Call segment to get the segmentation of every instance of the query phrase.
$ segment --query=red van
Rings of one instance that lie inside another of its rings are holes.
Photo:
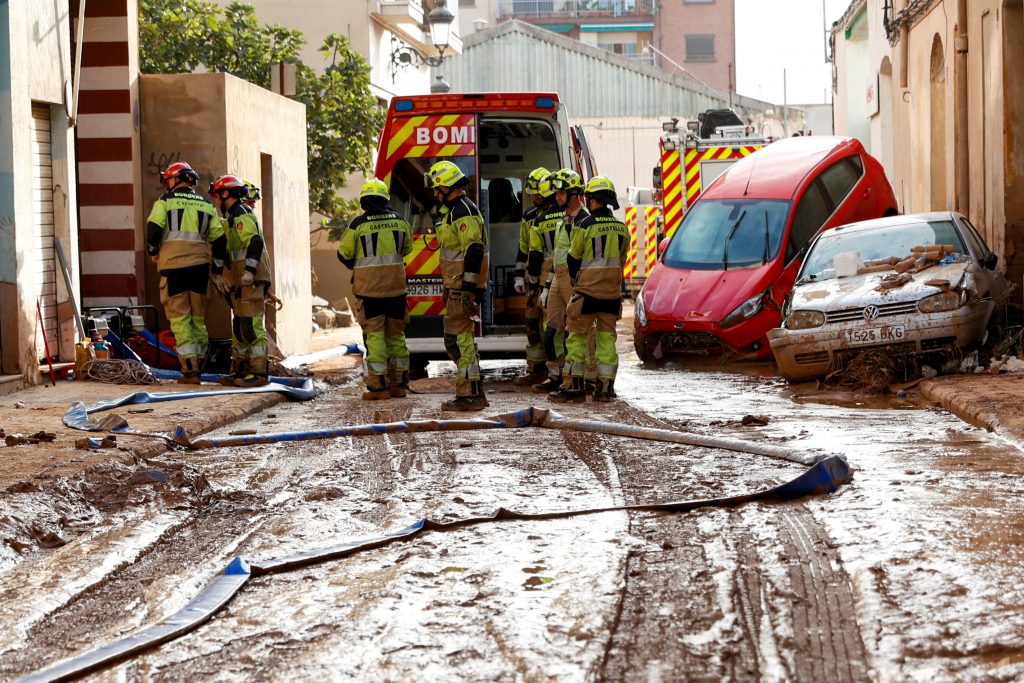
[[[824,228],[898,213],[895,197],[879,162],[868,154],[857,139],[826,136],[798,136],[774,142],[733,165],[704,191],[687,211],[679,230],[659,246],[659,261],[636,299],[634,318],[634,344],[640,359],[647,362],[678,354],[710,355],[730,352],[753,358],[771,357],[766,332],[779,326],[781,305],[791,290],[804,253],[813,237]]]

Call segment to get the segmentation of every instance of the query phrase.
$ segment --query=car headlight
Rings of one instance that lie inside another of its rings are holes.
[[[762,302],[765,295],[766,294],[762,293],[747,300],[731,312],[719,323],[722,328],[731,327],[750,318],[762,310]]]
[[[785,318],[784,325],[785,329],[798,330],[809,329],[819,327],[825,323],[826,317],[824,313],[820,311],[810,310],[794,310]]]
[[[641,327],[646,327],[648,323],[642,295],[642,291],[636,295],[635,310],[635,316]]]
[[[947,290],[924,298],[919,301],[917,305],[918,309],[921,313],[935,313],[952,311],[963,305],[965,301],[965,295],[961,292],[951,290]]]

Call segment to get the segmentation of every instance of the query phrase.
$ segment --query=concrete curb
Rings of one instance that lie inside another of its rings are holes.
[[[936,403],[968,424],[992,432],[1000,433],[1000,422],[998,413],[990,410],[988,406],[977,403],[974,399],[973,394],[965,393],[962,388],[948,382],[933,379],[922,381],[918,387],[923,397],[929,401]]]

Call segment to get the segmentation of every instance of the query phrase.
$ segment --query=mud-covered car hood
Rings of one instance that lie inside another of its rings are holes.
[[[771,265],[758,268],[727,270],[688,270],[672,268],[659,264],[651,274],[643,289],[643,299],[648,318],[656,320],[705,320],[719,322],[746,300],[763,292],[769,280]]]
[[[971,261],[960,263],[930,267],[916,273],[909,273],[911,280],[900,286],[886,289],[881,286],[883,277],[893,272],[871,273],[800,284],[793,289],[791,306],[793,310],[811,309],[825,312],[860,307],[872,304],[877,305],[916,301],[938,292],[943,288],[938,281],[946,281],[952,289],[959,291],[966,290],[982,295],[986,294],[988,289],[984,282],[975,277],[978,267]]]

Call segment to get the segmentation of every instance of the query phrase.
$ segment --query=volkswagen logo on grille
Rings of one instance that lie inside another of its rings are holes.
[[[879,310],[877,306],[873,305],[869,305],[863,309],[863,316],[865,320],[872,320],[876,319],[879,315]]]

